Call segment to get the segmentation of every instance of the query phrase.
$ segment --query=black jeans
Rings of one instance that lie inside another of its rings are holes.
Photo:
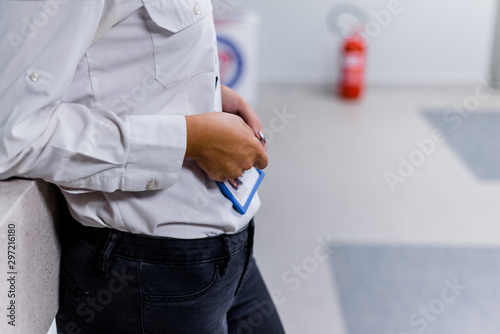
[[[246,229],[236,234],[190,240],[143,236],[120,232],[115,230],[85,227],[77,223],[63,247],[63,256],[61,270],[60,309],[56,317],[58,332],[72,334],[82,333],[96,334],[100,333],[187,334],[259,333],[280,334],[284,332],[277,312],[252,256],[253,235],[254,225],[252,220]]]

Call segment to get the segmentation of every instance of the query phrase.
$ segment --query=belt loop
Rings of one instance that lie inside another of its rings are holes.
[[[230,252],[228,245],[227,237],[224,233],[221,237],[223,244],[224,259],[220,261],[219,262],[219,275],[221,278],[225,275],[226,271],[227,270],[231,255]]]
[[[255,231],[255,227],[254,220],[252,219],[249,224],[248,229],[248,242],[247,247],[248,251],[247,258],[247,264],[245,265],[248,265],[248,263],[253,254],[254,237]]]
[[[112,250],[116,243],[119,235],[116,231],[110,231],[106,242],[103,247],[102,251],[99,258],[99,271],[101,275],[102,276],[106,278],[107,278],[109,269],[109,258],[111,254]]]

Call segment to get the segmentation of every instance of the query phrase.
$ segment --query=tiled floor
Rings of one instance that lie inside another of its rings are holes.
[[[396,334],[438,333],[443,334],[467,333],[498,334],[500,327],[500,318],[496,316],[500,307],[500,286],[497,281],[500,276],[500,248],[483,249],[454,247],[378,246],[343,245],[337,248],[331,256],[344,317],[349,334],[381,333]]]
[[[256,256],[289,334],[405,334],[424,333],[457,334],[498,333],[500,324],[492,315],[498,313],[500,289],[494,285],[500,272],[498,261],[500,244],[500,172],[496,169],[499,159],[492,155],[499,150],[500,91],[489,96],[479,82],[477,87],[376,87],[370,89],[360,102],[345,102],[336,98],[331,87],[311,86],[263,85],[261,92],[261,103],[258,109],[268,139],[270,162],[260,193],[263,205],[257,217]],[[442,293],[456,279],[468,289],[458,291],[461,295]],[[447,111],[466,103],[474,115],[468,117]],[[428,320],[420,307],[429,308]],[[443,139],[436,130],[442,130],[447,137]],[[448,303],[455,296],[456,302]]]
[[[451,253],[445,268],[454,268],[453,263],[462,252],[472,249],[492,255],[488,260],[493,262],[500,244],[500,180],[494,165],[498,158],[487,157],[500,148],[495,131],[500,109],[500,92],[489,95],[478,81],[478,86],[442,87],[376,87],[369,89],[363,100],[353,103],[338,100],[332,93],[333,87],[264,85],[261,91],[261,103],[258,109],[269,141],[270,162],[260,194],[263,206],[257,218],[256,256],[269,287],[273,292],[288,334],[379,334],[426,333],[455,334],[448,325],[463,316],[464,309],[449,308],[423,331],[408,321],[414,306],[419,307],[431,302],[434,290],[438,293],[445,287],[443,275],[432,276],[431,263],[439,268],[439,262],[428,260],[426,249],[448,249]],[[380,251],[414,249],[412,266],[398,277],[396,269],[384,279],[383,265],[371,266],[362,261],[341,262],[338,254],[371,255],[370,247]],[[399,290],[398,298],[388,297],[377,311],[370,284],[355,281],[358,277],[372,278],[381,284],[394,285],[409,274],[413,275],[411,293]],[[460,333],[471,334],[500,332],[499,323],[476,318],[484,327],[463,327]],[[475,275],[486,284],[494,283],[499,268],[486,266]],[[478,305],[484,291],[471,289],[463,307]],[[385,323],[367,332],[351,325],[357,317],[360,323]],[[458,273],[473,275],[474,266],[464,266],[456,262]],[[392,303],[396,310],[401,306],[401,314],[390,317],[383,309]],[[468,118],[459,104],[465,104],[473,115]],[[421,293],[421,286],[434,288],[429,294]],[[349,300],[345,296],[357,295],[369,299]],[[395,318],[402,326],[384,326]],[[471,332],[466,328],[484,328],[483,332]],[[474,166],[484,167],[482,175]],[[450,114],[449,108],[463,111]],[[440,136],[440,128],[447,137]],[[421,269],[418,259],[421,255]]]

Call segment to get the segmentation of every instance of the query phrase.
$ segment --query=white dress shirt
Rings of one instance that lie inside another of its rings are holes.
[[[244,227],[258,210],[260,202],[256,195],[246,215],[241,215],[232,208],[232,203],[224,197],[213,180],[209,179],[193,160],[184,158],[186,149],[186,127],[185,116],[220,111],[220,89],[216,83],[218,72],[217,45],[210,0],[48,0],[44,1],[0,1],[0,179],[16,176],[43,179],[58,185],[67,199],[72,215],[84,225],[111,228],[140,234],[184,238],[199,238],[222,233],[233,233]]]

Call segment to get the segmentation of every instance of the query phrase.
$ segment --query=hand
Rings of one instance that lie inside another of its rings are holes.
[[[256,113],[246,101],[243,97],[228,87],[221,85],[222,103],[223,111],[229,113],[237,115],[241,117],[245,122],[252,130],[257,139],[259,139],[264,147],[265,150],[267,150],[267,146],[262,129],[262,126],[259,118]]]
[[[268,163],[268,158],[264,148],[260,142],[256,137],[254,132],[245,122],[242,117],[229,113],[214,112],[205,114],[186,116],[187,132],[187,143],[186,158],[193,158],[198,164],[207,174],[211,178],[217,181],[223,181],[236,178],[240,176],[247,170],[254,166],[260,169],[264,169]]]

